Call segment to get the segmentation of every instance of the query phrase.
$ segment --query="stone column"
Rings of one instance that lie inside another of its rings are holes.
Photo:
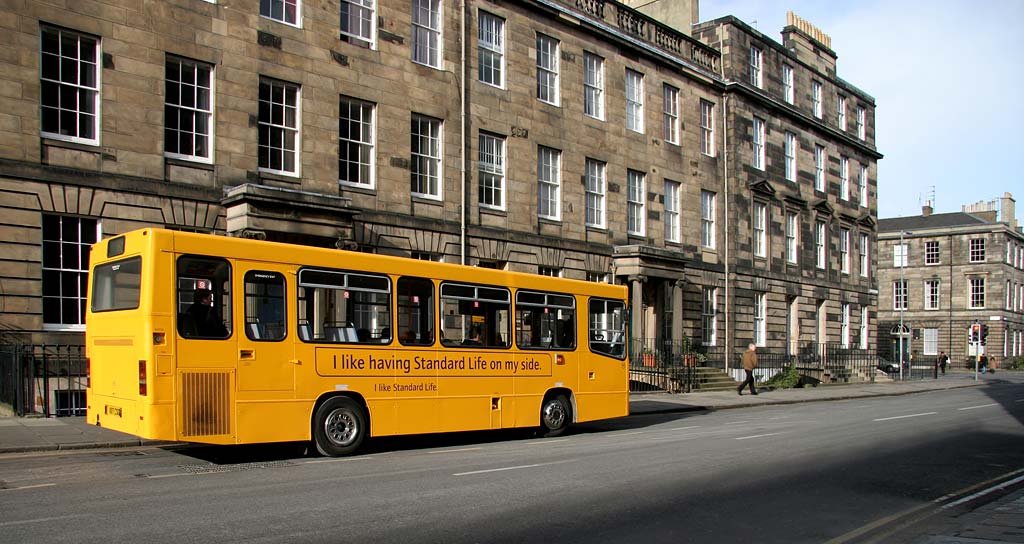
[[[686,279],[679,279],[673,282],[672,303],[672,312],[673,320],[671,332],[671,341],[678,346],[682,345],[683,341],[683,295]]]
[[[631,331],[633,339],[644,338],[642,300],[643,302],[643,286],[647,278],[642,275],[629,276],[631,295]]]

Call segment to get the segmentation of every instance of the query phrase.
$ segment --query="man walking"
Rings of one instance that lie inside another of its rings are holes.
[[[744,387],[749,384],[749,388],[752,395],[758,394],[755,388],[755,383],[753,371],[757,366],[758,360],[756,353],[756,345],[750,342],[747,349],[742,355],[741,361],[745,372],[746,378],[744,382],[738,387],[738,394],[742,396]]]

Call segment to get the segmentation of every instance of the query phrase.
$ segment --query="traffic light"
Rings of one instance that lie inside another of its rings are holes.
[[[979,343],[981,339],[981,324],[975,323],[971,325],[969,331],[969,342],[973,344]]]
[[[989,333],[989,326],[986,324],[981,324],[980,337],[980,341],[981,345],[985,345],[987,337]]]

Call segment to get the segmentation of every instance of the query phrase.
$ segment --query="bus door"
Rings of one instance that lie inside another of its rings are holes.
[[[204,439],[214,442],[228,441],[233,434],[233,406],[237,357],[235,336],[238,332],[232,309],[235,285],[232,275],[232,264],[225,258],[200,255],[180,255],[175,264],[176,330],[176,402],[179,408],[176,414],[178,433],[181,438],[200,437],[221,437],[214,439]]]
[[[286,268],[259,263],[256,267],[240,261],[235,273],[237,282],[241,289],[238,322],[237,347],[238,391],[294,391],[296,364],[293,342],[286,340],[288,315]]]

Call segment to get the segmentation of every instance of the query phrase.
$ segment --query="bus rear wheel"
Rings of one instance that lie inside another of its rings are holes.
[[[564,395],[558,394],[546,398],[541,407],[541,415],[542,431],[544,436],[551,437],[558,436],[564,433],[568,427],[571,420],[571,410],[568,401]]]
[[[316,447],[321,455],[334,457],[348,455],[357,450],[365,438],[367,430],[367,419],[361,407],[352,399],[345,397],[334,397],[324,402],[317,410],[314,419],[313,439]]]

